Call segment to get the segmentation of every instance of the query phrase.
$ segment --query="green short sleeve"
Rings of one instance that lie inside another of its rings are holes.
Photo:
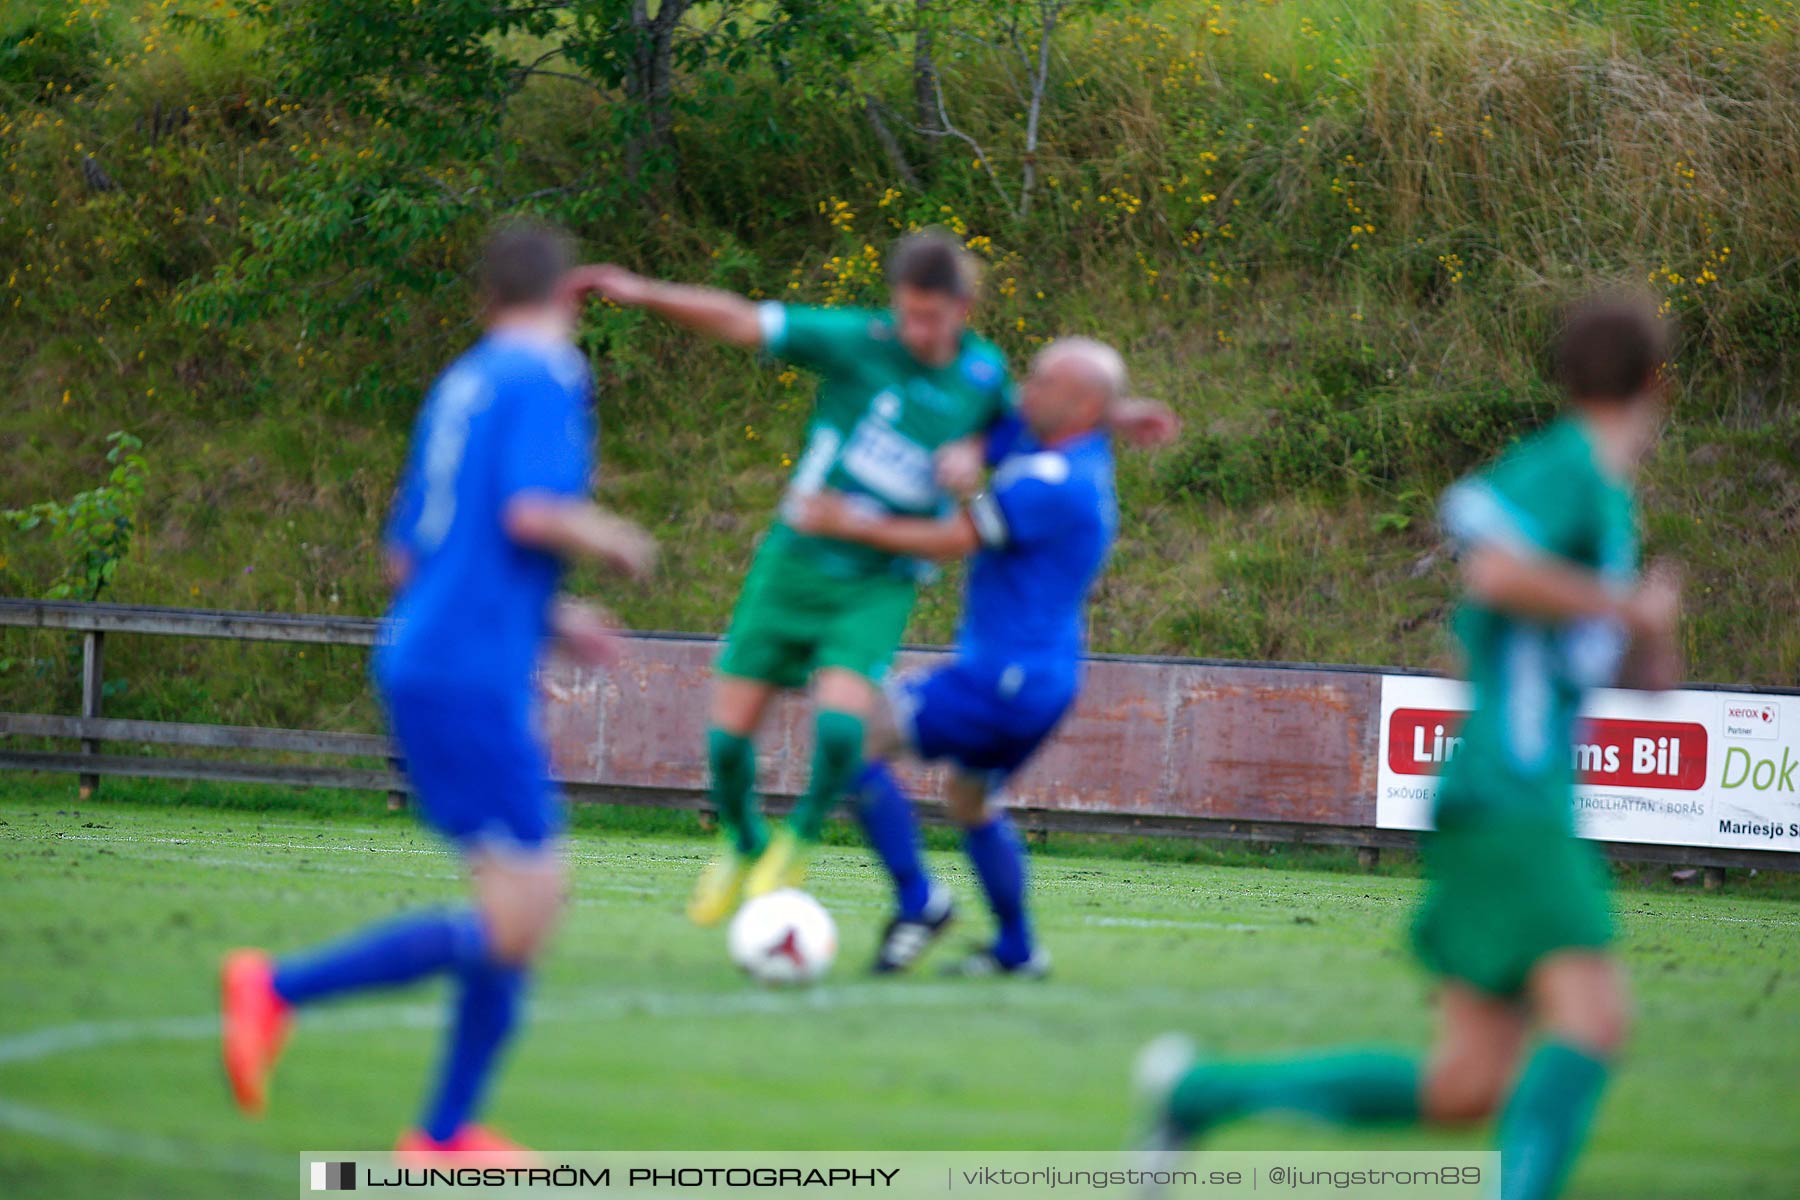
[[[1493,464],[1455,484],[1445,495],[1439,512],[1446,532],[1459,549],[1491,544],[1517,553],[1545,555],[1591,563],[1596,488],[1603,487],[1584,434],[1566,419],[1519,444]]]
[[[850,371],[872,342],[871,329],[878,319],[875,313],[859,309],[833,309],[766,302],[758,309],[764,350],[768,354],[829,377]]]

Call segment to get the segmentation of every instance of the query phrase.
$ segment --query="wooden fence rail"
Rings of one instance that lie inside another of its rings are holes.
[[[258,750],[346,757],[390,757],[388,740],[378,735],[106,718],[102,714],[105,645],[108,634],[144,634],[247,641],[302,643],[370,647],[376,640],[380,623],[371,618],[248,613],[73,602],[0,599],[0,627],[51,629],[78,633],[83,637],[82,715],[78,717],[0,711],[0,735],[80,740],[79,754],[20,750],[0,745],[0,768],[77,772],[82,799],[92,796],[103,774],[364,789],[387,791],[391,807],[405,803],[405,781],[390,765],[379,769],[210,759],[103,754],[102,743],[109,741],[203,749]]]
[[[1412,845],[1410,832],[1375,827],[1381,677],[1401,673],[1349,667],[1094,655],[1080,704],[1049,747],[1008,791],[1025,828],[1131,835],[1174,835],[1356,846],[1371,860],[1382,847]],[[111,635],[130,634],[371,647],[380,624],[369,618],[291,615],[0,599],[0,627],[64,630],[84,638],[81,716],[0,711],[0,768],[76,773],[86,797],[106,774],[382,790],[397,807],[407,790],[384,738],[371,734],[119,719],[101,715],[104,641]],[[604,674],[554,663],[544,673],[545,718],[556,776],[573,799],[694,809],[705,807],[706,690],[717,640],[689,635],[636,635],[622,667]],[[760,740],[759,789],[778,812],[804,787],[811,725],[805,702],[790,697],[777,706]],[[1774,851],[1608,843],[1614,857],[1712,867],[1751,866],[1800,869],[1800,855]],[[244,757],[173,757],[102,752],[108,742],[219,751],[313,755],[341,761],[306,765]],[[79,741],[79,751],[13,749],[7,737]],[[903,653],[900,668],[927,664],[944,651],[918,647]],[[937,795],[932,772],[910,771],[918,795]]]

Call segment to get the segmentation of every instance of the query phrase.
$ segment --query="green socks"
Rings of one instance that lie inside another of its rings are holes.
[[[1301,1113],[1342,1124],[1411,1123],[1420,1119],[1420,1068],[1414,1060],[1394,1053],[1341,1052],[1282,1062],[1201,1064],[1187,1072],[1169,1097],[1169,1117],[1184,1130],[1197,1135],[1227,1121],[1271,1110]],[[1502,1200],[1550,1200],[1558,1194],[1572,1162],[1584,1142],[1609,1071],[1606,1062],[1566,1043],[1546,1042],[1535,1051],[1514,1088],[1498,1126],[1502,1160]]]
[[[1568,1044],[1553,1041],[1542,1044],[1530,1058],[1501,1116],[1498,1133],[1502,1162],[1501,1200],[1548,1200],[1558,1194],[1572,1162],[1584,1142],[1609,1071],[1606,1062]]]
[[[1280,1111],[1301,1113],[1342,1124],[1410,1123],[1419,1120],[1421,1071],[1415,1059],[1391,1052],[1338,1052],[1279,1062],[1203,1064],[1192,1069],[1177,1085],[1169,1100],[1169,1116],[1183,1129],[1197,1134],[1224,1122],[1262,1112]]]
[[[748,739],[715,727],[708,730],[708,753],[711,778],[709,796],[725,831],[739,855],[750,857],[760,854],[768,838],[761,813],[753,801],[755,778],[755,755],[753,743]]]
[[[789,818],[790,829],[804,842],[818,842],[825,819],[853,781],[861,765],[864,722],[854,714],[824,709],[815,718],[815,740],[809,784]],[[755,778],[755,752],[751,740],[715,727],[708,731],[708,754],[711,773],[709,797],[736,852],[749,858],[760,854],[767,843],[767,833],[760,810],[753,801]]]
[[[817,843],[826,817],[848,789],[861,765],[864,723],[860,717],[840,711],[820,710],[815,717],[815,742],[808,786],[789,817],[789,826],[797,837],[807,843]]]

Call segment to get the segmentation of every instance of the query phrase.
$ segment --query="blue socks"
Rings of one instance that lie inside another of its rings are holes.
[[[1025,912],[1024,896],[1026,879],[1024,846],[1006,815],[997,815],[985,825],[964,831],[965,850],[979,878],[1000,930],[993,951],[996,959],[1006,966],[1016,966],[1029,960],[1032,954],[1031,936]]]
[[[923,865],[912,805],[887,763],[877,762],[866,765],[856,780],[857,815],[867,840],[894,881],[900,917],[914,919],[923,916],[931,894],[931,880]],[[1009,967],[1029,961],[1033,950],[1024,897],[1026,882],[1024,847],[1009,819],[1001,814],[982,826],[964,831],[964,845],[998,924],[998,936],[993,948],[996,959]]]
[[[876,762],[866,766],[857,779],[855,811],[869,845],[881,860],[894,882],[899,916],[905,919],[916,919],[922,916],[930,895],[930,882],[920,857],[916,823],[911,803],[886,763]]]
[[[448,1032],[435,1093],[430,1099],[421,1124],[428,1136],[441,1143],[455,1135],[477,1109],[494,1066],[515,1025],[528,977],[524,968],[494,963],[486,963],[464,970],[454,1020]]]
[[[398,986],[447,970],[482,962],[487,958],[486,934],[478,915],[472,911],[416,913],[358,932],[337,943],[309,954],[284,958],[274,966],[274,990],[291,1005],[301,1005],[341,993]]]
[[[454,973],[459,979],[459,990],[435,1089],[421,1123],[427,1134],[439,1143],[447,1140],[472,1119],[496,1062],[515,1025],[528,975],[525,968],[493,961],[481,916],[472,911],[415,914],[367,929],[322,950],[281,960],[274,970],[274,991],[290,1004],[300,1005],[346,993],[404,985],[435,974]]]

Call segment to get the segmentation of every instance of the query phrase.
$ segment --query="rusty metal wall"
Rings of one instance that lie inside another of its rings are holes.
[[[1015,804],[1053,812],[1118,814],[1123,816],[1373,826],[1380,678],[1375,672],[1110,659],[1091,662],[1081,700],[1053,741],[1012,787]],[[606,675],[559,666],[549,674],[547,717],[557,772],[566,782],[611,787],[701,792],[707,783],[704,755],[709,670],[719,644],[706,639],[634,638],[628,662]],[[802,697],[786,697],[759,737],[759,785],[766,794],[793,795],[803,788],[810,757],[810,709]],[[897,668],[905,671],[942,657],[938,652],[907,652]],[[914,773],[913,786],[930,789],[929,775]]]

